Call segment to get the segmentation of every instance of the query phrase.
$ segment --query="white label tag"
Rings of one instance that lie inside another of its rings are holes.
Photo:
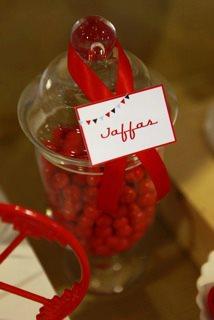
[[[132,93],[93,104],[77,107],[76,111],[79,122],[87,148],[92,165],[98,164],[143,150],[175,142],[175,137],[166,102],[162,85]]]

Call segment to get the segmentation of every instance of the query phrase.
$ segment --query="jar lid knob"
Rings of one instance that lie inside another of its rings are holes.
[[[100,60],[105,59],[109,57],[115,44],[116,38],[116,32],[115,28],[112,23],[102,17],[98,16],[88,16],[81,19],[76,22],[73,26],[71,34],[71,42],[73,46],[76,50],[84,59],[89,60]]]

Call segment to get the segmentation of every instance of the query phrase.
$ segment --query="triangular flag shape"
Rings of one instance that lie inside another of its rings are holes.
[[[125,100],[124,98],[121,102],[121,103],[125,104]]]
[[[129,95],[127,94],[125,97],[125,99],[129,99]]]
[[[87,124],[89,125],[91,121],[92,120],[86,120]]]
[[[110,112],[109,112],[105,114],[107,117],[110,117]]]
[[[98,119],[93,119],[93,121],[96,125],[97,120]]]
[[[114,107],[111,111],[111,112],[115,113],[115,109]]]

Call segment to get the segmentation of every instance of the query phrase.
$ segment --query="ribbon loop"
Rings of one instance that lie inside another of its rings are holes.
[[[93,70],[84,61],[75,50],[69,42],[68,51],[68,70],[73,79],[78,85],[87,98],[92,102],[97,102],[101,100],[109,98],[114,95]],[[126,161],[125,157],[111,161],[105,164],[104,172],[98,197],[98,204],[99,208],[105,211],[114,211],[117,207],[123,183]],[[140,151],[137,154],[154,183],[157,193],[157,200],[161,199],[168,193],[170,185],[169,179],[166,168],[158,153],[155,149]],[[125,95],[134,91],[134,81],[130,63],[126,54],[118,40],[117,40],[115,45],[118,51],[118,59],[117,78],[115,88],[115,93],[118,95]]]

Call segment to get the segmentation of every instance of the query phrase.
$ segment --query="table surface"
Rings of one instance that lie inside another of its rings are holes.
[[[116,320],[140,320],[145,319],[174,320],[182,319],[189,320],[198,319],[198,310],[195,303],[196,291],[196,282],[198,275],[198,271],[186,254],[182,252],[163,225],[161,221],[157,220],[142,245],[142,257],[145,262],[144,271],[138,281],[122,293],[111,295],[96,295],[88,294],[82,304],[73,315],[72,319],[79,320],[91,319]],[[69,284],[67,272],[62,273],[69,267],[65,265],[65,256],[64,251],[57,246],[46,244],[40,245],[34,242],[34,247],[47,273],[56,289],[60,290]]]
[[[62,2],[34,1],[21,1],[15,0],[11,2],[0,2],[0,28],[1,32],[0,57],[3,62],[1,68],[0,107],[0,184],[11,201],[17,203],[44,211],[45,206],[44,197],[32,146],[22,134],[17,122],[16,105],[18,97],[23,87],[37,74],[43,70],[52,58],[65,49],[71,24],[78,18],[93,12],[109,17],[118,27],[120,39],[124,46],[129,48],[155,69],[161,72],[172,82],[179,97],[181,108],[186,108],[188,101],[192,100],[192,106],[201,104],[213,96],[213,70],[211,66],[214,53],[214,46],[211,33],[214,24],[213,15],[214,4],[212,0],[201,1],[189,0],[185,1],[185,9],[182,1],[176,0],[153,1],[145,2],[134,0],[130,8],[130,1],[123,1],[123,10],[121,10],[121,3],[110,0],[106,3],[94,1],[91,5],[86,7],[85,1],[81,0],[77,2],[66,0]],[[145,257],[146,268],[140,280],[129,289],[120,295],[108,296],[88,296],[72,318],[79,320],[85,319],[140,320],[144,319],[173,320],[191,320],[198,319],[198,311],[195,303],[196,289],[196,279],[200,274],[186,253],[180,249],[170,232],[159,218],[149,234],[146,244],[148,254],[142,253]],[[34,247],[56,289],[60,289],[67,285],[68,280],[62,271],[64,267],[61,250],[50,245],[37,243]],[[127,30],[127,20],[132,29],[133,37]],[[177,173],[182,181],[187,181],[187,176],[181,176],[178,169]],[[173,148],[172,146],[170,166],[173,170]],[[186,184],[189,193],[191,192],[189,184]],[[125,11],[130,13],[128,17],[124,15]],[[194,169],[198,167],[196,161]]]

